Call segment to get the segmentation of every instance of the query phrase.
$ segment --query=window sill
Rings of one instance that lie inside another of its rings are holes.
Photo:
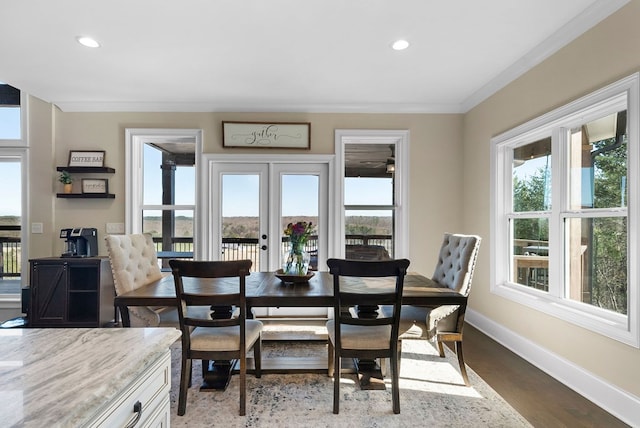
[[[0,309],[21,309],[21,298],[20,294],[2,294],[0,297]]]
[[[627,315],[616,314],[580,303],[557,298],[539,290],[531,289],[507,282],[500,284],[492,285],[491,292],[495,294],[538,311],[552,316],[636,348],[640,348],[640,341],[637,326],[631,324]]]

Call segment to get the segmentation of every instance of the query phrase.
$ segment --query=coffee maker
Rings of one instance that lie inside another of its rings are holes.
[[[61,256],[64,257],[92,257],[97,256],[98,252],[97,243],[97,228],[68,228],[66,229],[61,229],[60,238],[65,239],[64,250]]]

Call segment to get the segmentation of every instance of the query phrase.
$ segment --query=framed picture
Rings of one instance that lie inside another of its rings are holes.
[[[270,122],[237,122],[223,121],[223,147],[266,148],[283,148],[310,149],[310,123],[292,123]]]
[[[105,151],[70,151],[69,156],[68,167],[103,167],[104,165]]]
[[[104,194],[108,193],[108,179],[82,179],[82,193],[87,194]]]

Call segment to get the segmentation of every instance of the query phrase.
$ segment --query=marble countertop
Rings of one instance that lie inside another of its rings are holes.
[[[0,329],[0,423],[2,427],[22,426],[27,427],[76,427],[92,417],[168,350],[169,346],[180,337],[180,331],[173,328],[69,328],[65,329],[48,328],[44,329]]]

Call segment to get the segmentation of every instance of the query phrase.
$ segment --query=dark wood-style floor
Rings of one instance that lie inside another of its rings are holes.
[[[471,368],[516,410],[535,427],[604,427],[611,428],[628,426],[613,416],[515,354],[470,325],[466,325],[464,332],[464,355],[466,364]]]

